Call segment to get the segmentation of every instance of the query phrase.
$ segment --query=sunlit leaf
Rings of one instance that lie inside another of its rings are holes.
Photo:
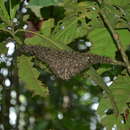
[[[54,26],[54,19],[51,19],[43,21],[40,28],[40,32],[45,35],[48,36],[52,35],[51,34],[51,31]]]
[[[52,19],[48,19],[50,20],[44,21],[43,22],[41,26],[41,27],[40,31],[41,33],[39,36],[39,32],[37,32],[38,34],[31,38],[27,38],[25,39],[25,43],[29,45],[40,45],[50,47],[62,49],[69,49],[69,47],[65,45],[64,45],[62,41],[58,41],[56,38],[52,38],[51,34],[51,30],[53,26],[54,22],[54,20]]]
[[[91,52],[97,54],[107,56],[114,58],[115,56],[116,47],[110,34],[107,29],[103,28],[101,29],[94,29],[93,31],[89,33],[88,37],[89,39],[92,43]]]
[[[0,54],[3,53],[7,53],[7,47],[6,49],[5,44],[1,43],[0,44]]]

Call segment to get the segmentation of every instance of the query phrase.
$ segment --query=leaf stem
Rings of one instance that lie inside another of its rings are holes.
[[[41,38],[54,44],[55,46],[56,47],[60,49],[69,49],[70,51],[70,48],[66,46],[62,45],[62,43],[60,44],[61,43],[58,44],[53,40],[49,38],[43,34],[42,35],[36,32],[31,31],[22,29],[19,29],[15,31],[14,34],[18,33],[19,32],[25,32],[34,34]]]

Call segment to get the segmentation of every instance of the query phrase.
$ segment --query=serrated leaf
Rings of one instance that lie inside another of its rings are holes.
[[[82,2],[76,3],[75,1],[75,3],[71,1],[68,1],[64,3],[65,12],[65,16],[64,19],[60,20],[54,29],[54,31],[52,33],[52,38],[58,40],[56,41],[61,41],[65,44],[69,44],[70,43],[76,39],[80,37],[82,37],[86,35],[87,35],[88,29],[88,24],[86,23],[86,19],[90,14],[91,12],[86,11],[91,7],[91,4],[88,2]]]
[[[43,39],[39,38],[36,36],[32,38],[27,39],[24,41],[28,44],[35,44],[35,45],[39,44],[45,46],[52,47],[57,47],[63,49],[68,49],[70,48],[65,45],[69,44],[76,39],[83,36],[87,35],[88,30],[88,26],[86,23],[86,17],[89,16],[89,12],[87,12],[87,10],[90,6],[91,8],[91,4],[90,4],[86,2],[74,3],[72,1],[67,5],[69,6],[64,5],[65,11],[65,17],[61,20],[59,21],[57,25],[53,26],[54,25],[54,21],[51,20],[53,19],[50,19],[46,21],[44,21],[40,30],[44,38]],[[76,9],[75,11],[75,7],[76,5]],[[47,25],[51,24],[50,25],[50,26]],[[42,28],[43,27],[45,28]]]
[[[93,11],[91,11],[91,15],[90,13],[89,17],[91,20],[90,22],[89,20],[88,26],[90,26],[92,28],[103,28],[104,26],[104,24],[98,13],[99,12]]]
[[[72,2],[67,3],[67,5],[66,6],[66,2],[63,7],[65,8],[65,16],[62,20],[58,21],[58,23],[53,29],[51,34],[50,35],[51,39],[56,40],[54,41],[58,41],[65,45],[70,43],[77,38],[82,37],[86,35],[88,31],[88,26],[86,22],[86,20],[85,18],[90,15],[91,12],[87,12],[88,8],[89,8],[93,5],[88,2],[83,2],[75,3],[71,1]],[[43,21],[44,28],[46,26]],[[43,28],[42,30],[44,31]],[[46,35],[45,32],[44,34]],[[46,28],[47,30],[47,27]]]
[[[4,30],[5,29],[7,25],[5,23],[1,23],[0,26],[0,30]]]
[[[53,39],[56,39],[57,41],[61,41],[65,44],[68,44],[74,40],[74,39],[85,36],[87,33],[87,27],[88,27],[86,23],[84,18],[81,18],[73,17],[68,20],[68,18],[66,18],[59,22],[59,23],[54,30],[52,35]]]
[[[48,36],[41,34],[42,36],[42,38],[38,36],[35,36],[31,38],[27,38],[25,39],[25,43],[28,45],[39,45],[49,47],[63,49],[67,49],[65,50],[71,49],[69,47],[65,45],[61,42],[56,41],[52,39]]]
[[[39,95],[43,97],[47,96],[48,94],[48,90],[47,86],[44,86],[46,85],[40,82],[42,81],[38,80],[39,74],[39,72],[34,68],[33,67],[33,63],[32,65],[31,59],[30,57],[22,56],[18,58],[18,62],[19,76],[20,80],[24,83],[24,87],[29,90],[33,92],[33,95]]]
[[[113,96],[114,96],[114,99],[119,110],[119,112],[120,114],[124,112],[126,110],[127,106],[127,104],[126,103],[130,101],[130,80],[129,76],[119,76],[114,82],[110,88],[111,91]],[[128,128],[128,127],[124,125],[126,124],[121,124],[121,120],[123,120],[121,116],[119,115],[118,119],[116,119],[114,114],[110,115],[106,115],[105,111],[108,109],[112,109],[112,108],[109,98],[108,99],[107,95],[103,95],[105,96],[101,99],[99,107],[97,112],[101,117],[101,121],[103,125],[109,129],[111,129],[115,123],[118,126],[119,127],[117,128],[122,130],[121,127]]]
[[[62,0],[31,0],[29,4],[29,6],[39,6],[44,7],[57,5],[59,3],[64,1]]]
[[[40,32],[37,32],[38,34],[31,38],[27,38],[25,39],[25,43],[29,45],[39,45],[49,47],[57,48],[62,49],[66,49],[66,50],[70,49],[68,46],[64,45],[62,41],[58,41],[56,38],[52,38],[52,34],[51,33],[54,23],[54,19],[48,19],[50,20],[43,21],[42,26],[41,24]],[[37,36],[39,35],[40,33],[40,36]]]

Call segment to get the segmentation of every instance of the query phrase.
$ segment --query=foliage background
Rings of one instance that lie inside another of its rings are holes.
[[[68,81],[63,81],[55,77],[53,73],[49,70],[47,65],[42,64],[33,57],[24,56],[24,55],[18,57],[15,54],[12,66],[7,68],[12,72],[7,76],[11,79],[12,85],[10,88],[6,88],[3,83],[4,77],[0,73],[0,80],[1,96],[0,125],[1,128],[9,129],[14,128],[14,129],[41,130],[90,130],[101,129],[105,128],[112,129],[126,130],[130,128],[129,122],[130,118],[129,113],[129,108],[130,98],[129,94],[130,90],[130,82],[129,75],[126,69],[120,66],[112,65],[94,65],[93,67],[74,77]],[[87,51],[103,56],[107,56],[113,59],[119,60],[123,60],[120,50],[126,53],[126,57],[130,58],[130,33],[129,29],[130,19],[130,4],[129,0],[121,1],[123,0],[101,0],[97,1],[83,0],[33,0],[29,1],[29,5],[25,6],[28,10],[26,14],[19,13],[23,7],[23,0],[22,2],[15,0],[6,1],[0,0],[0,36],[1,34],[0,53],[7,54],[7,49],[5,46],[8,38],[13,38],[17,44],[16,48],[24,43],[28,45],[38,45],[65,50]],[[107,27],[105,20],[108,19],[108,24],[113,30],[119,34],[119,37],[123,47],[122,50],[119,49],[108,26]],[[17,118],[15,124],[11,124],[9,115],[11,107],[16,112]],[[106,83],[103,82],[103,77],[110,76],[112,84],[109,88]],[[79,50],[78,46],[80,45],[85,46],[85,42],[91,42],[92,46],[83,50]],[[17,25],[11,21],[16,17],[19,20]],[[26,30],[22,29],[24,23],[28,24],[28,29]],[[93,109],[94,104],[99,104],[98,110]],[[17,93],[16,99],[10,94],[14,92]],[[0,67],[6,67],[5,63],[0,62]],[[101,10],[105,16],[107,18],[104,20],[101,13]],[[17,103],[10,103],[13,98]],[[114,113],[118,110],[118,116]],[[12,30],[7,29],[10,26]]]

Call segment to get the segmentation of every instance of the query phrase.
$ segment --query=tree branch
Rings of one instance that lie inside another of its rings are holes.
[[[99,13],[106,26],[110,32],[115,42],[117,47],[120,52],[124,62],[125,62],[127,69],[130,75],[130,66],[127,55],[126,56],[125,51],[122,43],[119,37],[119,35],[114,29],[111,25],[105,14],[105,11],[104,13],[101,9]]]

